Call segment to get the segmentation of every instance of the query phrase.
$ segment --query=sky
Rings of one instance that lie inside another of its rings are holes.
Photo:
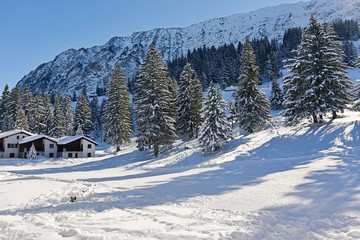
[[[185,27],[208,19],[227,16],[237,13],[244,13],[264,7],[278,5],[284,3],[295,3],[301,0],[163,0],[58,0],[0,0],[0,92],[4,89],[5,83],[12,87],[25,75],[42,63],[53,60],[55,56],[70,48],[90,47],[104,44],[114,36],[127,36],[136,31],[150,30],[154,28],[173,27]]]

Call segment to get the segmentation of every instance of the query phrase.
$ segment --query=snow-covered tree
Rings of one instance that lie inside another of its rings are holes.
[[[79,129],[78,128],[80,125],[85,136],[89,136],[91,129],[92,131],[91,114],[91,110],[90,108],[88,99],[84,91],[83,91],[81,95],[79,96],[75,111],[74,124],[75,122],[75,129]]]
[[[54,115],[52,123],[52,127],[50,132],[50,136],[57,138],[63,137],[66,135],[65,122],[65,118],[63,108],[63,97],[61,96],[59,96],[55,98],[54,109]]]
[[[90,103],[91,115],[91,121],[93,125],[93,136],[94,138],[98,138],[100,136],[101,132],[101,119],[99,106],[98,97],[96,96],[94,96],[91,101]]]
[[[74,112],[72,104],[72,100],[71,100],[70,96],[64,96],[63,99],[63,111],[65,123],[64,125],[65,129],[65,135],[70,136],[74,133]]]
[[[46,92],[43,98],[44,114],[44,122],[45,130],[44,128],[43,134],[50,135],[52,125],[53,117],[53,107],[51,102],[50,95],[47,93]]]
[[[34,144],[32,144],[27,155],[27,159],[32,160],[36,159],[37,157],[37,152],[35,148]]]
[[[75,133],[76,136],[83,136],[84,134],[82,129],[82,125],[80,124],[79,124],[77,129]]]
[[[237,121],[240,127],[241,128],[250,133],[254,132],[258,128],[264,125],[270,118],[269,114],[270,110],[269,104],[265,95],[265,94],[258,89],[259,75],[258,68],[256,64],[256,58],[252,47],[249,39],[247,38],[245,43],[243,47],[242,53],[240,59],[240,73],[238,87],[237,91],[235,93],[235,105],[237,113]]]
[[[347,40],[342,42],[342,49],[344,54],[343,55],[343,62],[349,66],[352,67],[354,67],[358,56],[356,47],[354,45],[352,41]]]
[[[184,68],[180,76],[179,87],[179,97],[178,95],[179,103],[179,120],[178,125],[179,133],[183,134],[187,134],[189,138],[197,137],[198,135],[199,128],[201,124],[202,93],[202,87],[199,79],[195,71],[191,67],[190,63],[187,63]]]
[[[231,137],[231,127],[227,117],[225,113],[227,106],[227,104],[222,95],[220,87],[216,87],[210,82],[207,99],[204,101],[204,105],[202,111],[202,116],[204,120],[200,129],[199,134],[199,142],[201,146],[205,152],[210,152],[219,150],[223,145],[225,141]]]
[[[14,129],[14,122],[11,115],[11,106],[12,108],[11,99],[11,94],[8,85],[5,85],[4,91],[3,91],[1,100],[0,101],[0,127],[1,131],[6,131]]]
[[[25,112],[21,107],[17,112],[17,116],[16,114],[14,125],[16,129],[20,129],[28,131],[29,129],[29,125],[27,117],[25,114]]]
[[[270,105],[271,109],[275,110],[282,109],[283,107],[283,103],[284,99],[283,98],[283,92],[280,86],[277,78],[274,78],[272,81],[272,87],[270,101]]]
[[[16,85],[11,91],[10,96],[11,100],[10,101],[10,111],[12,119],[14,123],[14,128],[20,128],[19,124],[21,124],[22,123],[24,119],[23,118],[24,113],[20,113],[21,108],[20,89],[18,85]]]
[[[335,119],[338,112],[342,112],[346,106],[351,100],[349,89],[352,85],[345,73],[345,66],[341,62],[342,53],[340,44],[337,40],[334,32],[329,24],[322,25],[318,23],[314,16],[310,16],[309,26],[303,32],[301,44],[294,53],[295,57],[289,60],[290,64],[287,66],[291,74],[284,79],[284,88],[285,90],[284,105],[286,109],[283,114],[292,122],[311,117],[316,124],[327,112],[331,112]]]
[[[354,94],[354,102],[353,109],[358,110],[356,111],[360,111],[360,83],[358,83],[354,88],[353,92]]]
[[[121,68],[120,65],[116,65],[114,70],[110,78],[107,89],[107,100],[104,106],[103,122],[104,124],[104,133],[105,141],[110,144],[116,147],[117,151],[120,151],[121,146],[126,143],[130,142],[130,135],[132,131],[131,124],[131,119],[129,92],[125,82],[125,77]]]
[[[176,132],[175,125],[176,121],[173,116],[173,111],[171,108],[173,105],[173,95],[169,90],[169,83],[170,83],[166,66],[163,62],[160,54],[153,43],[149,49],[149,50],[145,56],[144,61],[140,68],[139,74],[136,80],[135,85],[136,89],[134,97],[135,105],[135,116],[137,124],[137,143],[140,150],[147,146],[154,146],[154,154],[156,158],[159,153],[159,149],[160,145],[171,145],[176,137]]]
[[[46,132],[46,120],[44,103],[43,99],[40,95],[36,95],[33,97],[33,101],[30,107],[30,117],[29,122],[31,123],[30,126],[30,130],[32,133],[41,134],[45,134]]]

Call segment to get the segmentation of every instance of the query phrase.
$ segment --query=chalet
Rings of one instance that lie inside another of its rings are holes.
[[[95,156],[95,148],[97,143],[91,139],[84,136],[69,136],[57,139],[55,139],[45,135],[36,135],[23,130],[12,130],[5,132],[0,132],[0,158],[26,158],[32,145],[34,145],[38,155],[49,158],[58,157],[70,158],[87,157],[91,157]]]
[[[48,136],[42,135],[33,135],[19,140],[19,157],[22,158],[26,158],[30,148],[33,143],[38,155],[50,158],[57,157],[57,140]]]
[[[27,137],[29,137],[35,135],[31,133],[23,130],[10,130],[12,131],[2,132],[0,134],[0,158],[18,158],[19,156],[19,141]]]
[[[91,139],[84,136],[67,136],[69,137],[65,137],[58,139],[57,143],[58,147],[58,157],[70,158],[87,157],[91,157],[95,156],[95,147],[97,143]]]

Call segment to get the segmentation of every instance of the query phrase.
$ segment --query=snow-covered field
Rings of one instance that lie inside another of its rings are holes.
[[[339,119],[316,125],[304,123],[295,127],[286,126],[281,117],[274,117],[270,125],[262,131],[249,135],[240,132],[220,152],[212,154],[202,154],[195,141],[184,143],[180,141],[170,150],[163,149],[164,153],[157,159],[153,159],[150,151],[139,152],[132,144],[116,155],[104,151],[105,145],[97,152],[98,158],[53,160],[43,159],[32,162],[21,159],[0,159],[0,239],[76,240],[89,239],[323,239],[360,239],[360,113],[346,111]],[[70,197],[76,197],[76,201],[70,202]]]

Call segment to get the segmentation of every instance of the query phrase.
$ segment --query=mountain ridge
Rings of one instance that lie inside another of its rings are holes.
[[[247,36],[254,38],[268,37],[280,40],[286,29],[293,27],[306,26],[309,14],[315,13],[319,20],[329,22],[339,18],[346,19],[360,19],[360,0],[345,0],[340,2],[336,0],[314,0],[307,2],[301,2],[293,4],[283,4],[276,6],[264,8],[246,13],[233,14],[227,17],[215,18],[185,27],[157,28],[147,31],[137,31],[129,36],[113,37],[104,45],[77,49],[69,49],[58,55],[52,61],[42,64],[21,79],[18,83],[20,87],[28,85],[33,92],[43,93],[48,92],[55,95],[60,94],[66,94],[71,95],[75,92],[79,93],[85,84],[90,95],[94,95],[97,87],[103,88],[106,84],[110,74],[116,64],[120,64],[128,78],[133,78],[150,44],[154,42],[162,54],[164,61],[170,60],[179,57],[189,51],[205,45],[218,47],[224,44],[237,43],[244,40]]]

